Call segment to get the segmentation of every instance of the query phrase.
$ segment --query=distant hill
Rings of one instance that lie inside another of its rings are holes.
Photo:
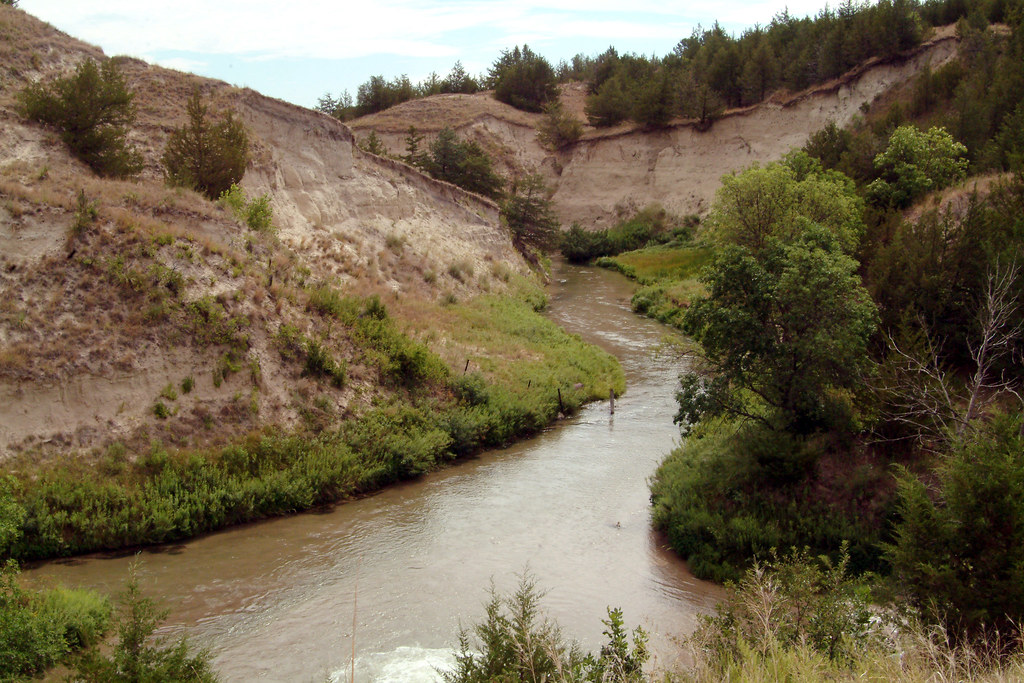
[[[692,120],[676,119],[666,128],[651,132],[629,122],[613,128],[594,129],[588,126],[580,142],[558,153],[550,153],[537,142],[535,130],[543,115],[523,112],[494,100],[490,93],[439,95],[405,102],[387,110],[348,122],[359,139],[375,131],[393,155],[403,154],[405,135],[410,125],[429,137],[445,125],[483,144],[507,174],[526,169],[540,170],[554,189],[555,208],[564,223],[579,221],[586,227],[602,227],[655,201],[680,216],[708,210],[721,176],[755,163],[775,161],[792,148],[802,146],[810,135],[832,121],[842,127],[891,90],[910,82],[926,65],[934,69],[954,58],[959,47],[953,26],[940,28],[922,45],[889,61],[871,60],[835,80],[798,93],[777,93],[759,105],[728,111],[706,131],[699,131]],[[562,86],[561,97],[564,108],[583,119],[584,84],[572,83]]]

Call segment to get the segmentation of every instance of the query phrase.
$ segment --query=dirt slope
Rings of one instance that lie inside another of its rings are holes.
[[[430,179],[401,164],[359,152],[347,127],[330,117],[217,82],[127,59],[119,59],[140,114],[131,136],[145,156],[146,168],[136,182],[99,179],[69,155],[54,133],[22,120],[15,111],[15,94],[29,82],[68,72],[85,58],[103,59],[102,53],[9,6],[0,6],[0,297],[0,460],[17,453],[44,454],[104,444],[114,439],[141,445],[156,437],[172,443],[217,442],[264,424],[293,425],[315,407],[341,415],[371,401],[377,390],[373,373],[354,363],[346,389],[329,391],[284,357],[281,332],[287,325],[305,338],[318,338],[342,361],[350,350],[342,333],[312,321],[307,311],[307,285],[325,283],[348,294],[434,299],[449,293],[463,297],[503,284],[483,279],[495,263],[522,273],[528,268],[513,248],[491,202]],[[242,184],[249,196],[270,195],[276,234],[249,231],[230,211],[191,192],[165,187],[158,162],[169,132],[185,120],[184,103],[197,86],[215,109],[234,107],[250,133],[254,153]],[[97,211],[97,220],[74,233],[79,191]],[[476,280],[449,274],[453,262],[482,274]],[[172,415],[166,419],[155,414],[156,403],[165,403]],[[188,394],[180,388],[186,377],[194,383]]]
[[[929,41],[900,59],[887,63],[871,62],[832,82],[792,96],[780,96],[756,106],[728,113],[705,132],[698,131],[691,122],[679,120],[664,130],[648,132],[627,124],[607,131],[588,128],[582,140],[569,150],[553,155],[536,142],[535,127],[541,116],[518,111],[496,101],[487,92],[474,95],[446,95],[408,102],[386,111],[351,122],[350,126],[360,138],[375,130],[393,154],[402,154],[405,132],[411,124],[428,135],[446,125],[478,141],[499,157],[499,164],[507,173],[523,167],[542,171],[555,191],[554,202],[564,224],[578,220],[585,226],[603,226],[619,215],[657,201],[676,214],[704,213],[712,201],[721,176],[755,163],[773,162],[793,148],[805,143],[809,135],[832,121],[844,126],[878,96],[914,77],[926,63],[936,68],[956,55],[957,43],[952,26],[937,31]],[[574,83],[562,91],[565,106],[582,117],[583,87]]]

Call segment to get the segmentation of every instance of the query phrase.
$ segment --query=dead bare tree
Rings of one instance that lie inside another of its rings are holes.
[[[1015,261],[1005,266],[998,263],[989,271],[983,300],[979,302],[977,321],[978,337],[967,345],[975,368],[967,382],[958,381],[955,375],[941,364],[941,346],[931,336],[922,320],[923,347],[915,351],[902,346],[890,336],[887,340],[891,355],[888,374],[876,386],[887,398],[889,419],[908,426],[922,445],[933,444],[941,448],[953,437],[960,438],[971,428],[994,399],[1001,394],[1009,393],[1021,399],[1017,383],[1003,372],[996,373],[996,368],[1001,361],[1015,352],[1015,344],[1024,334],[1024,322],[1013,320],[1020,303],[1015,287],[1022,269]]]
[[[976,368],[969,385],[969,396],[962,424],[966,424],[977,417],[986,398],[1007,390],[1020,398],[1011,381],[1002,373],[998,379],[991,377],[993,365],[1014,351],[1014,344],[1024,331],[1024,322],[1013,323],[1013,315],[1020,304],[1014,289],[1020,269],[1015,261],[1003,268],[998,264],[989,272],[985,299],[978,315],[980,337],[977,344],[969,344],[970,353]],[[957,432],[962,433],[963,425]]]

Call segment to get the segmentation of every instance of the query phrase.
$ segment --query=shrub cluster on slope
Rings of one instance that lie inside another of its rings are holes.
[[[73,75],[31,85],[17,95],[22,114],[29,119],[52,126],[60,131],[63,140],[73,154],[101,175],[119,177],[132,176],[142,168],[141,156],[127,142],[128,129],[135,119],[133,99],[115,60],[109,59],[98,65],[90,58],[78,65]]]

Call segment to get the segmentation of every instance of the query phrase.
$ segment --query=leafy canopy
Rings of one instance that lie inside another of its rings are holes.
[[[849,179],[836,172],[823,170],[817,161],[798,151],[777,164],[751,168],[738,175],[726,176],[712,210],[712,231],[720,250],[714,262],[702,278],[709,295],[696,300],[684,315],[683,328],[701,344],[709,375],[687,374],[677,397],[681,408],[675,420],[686,427],[705,416],[722,415],[757,421],[768,428],[807,433],[827,424],[845,392],[854,386],[866,364],[866,344],[876,325],[876,311],[856,272],[859,264],[848,254],[856,249],[863,230],[860,202]]]
[[[939,189],[965,179],[968,162],[966,158],[967,148],[956,140],[943,128],[935,126],[924,132],[912,125],[905,125],[896,129],[890,137],[888,147],[874,158],[874,165],[880,176],[867,187],[868,195],[878,203],[899,208],[909,206],[914,200],[930,191]]]
[[[818,161],[801,151],[788,154],[783,161],[762,167],[756,165],[739,174],[723,176],[709,220],[715,241],[721,244],[735,244],[756,252],[766,246],[771,237],[787,241],[798,238],[807,221],[823,226],[835,237],[838,246],[844,253],[853,253],[865,230],[862,218],[863,204],[856,193],[853,181],[839,172],[823,169]]]
[[[806,433],[826,423],[840,394],[855,385],[866,363],[866,342],[875,328],[876,310],[856,274],[857,262],[842,252],[835,237],[826,229],[803,218],[801,235],[790,242],[771,236],[759,253],[737,244],[724,247],[702,279],[710,293],[694,302],[684,317],[683,328],[700,343],[711,374],[707,378],[693,373],[685,376],[677,398],[681,407],[675,421],[687,426],[707,416],[724,415],[757,421],[771,428]]]
[[[118,177],[132,176],[142,169],[142,157],[127,141],[128,127],[134,122],[136,114],[133,97],[115,60],[109,58],[99,66],[93,59],[87,59],[76,68],[74,74],[47,82],[32,84],[17,95],[21,111],[26,118],[52,126],[60,131],[61,137],[73,154],[100,175]]]

